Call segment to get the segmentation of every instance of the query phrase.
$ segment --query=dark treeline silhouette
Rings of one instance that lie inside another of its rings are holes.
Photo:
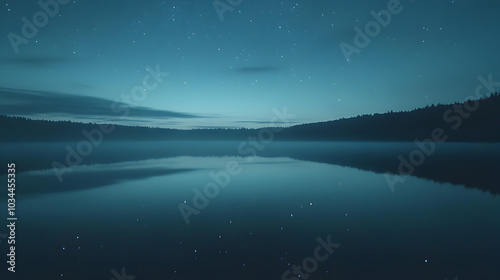
[[[392,112],[381,114],[365,115],[331,121],[297,125],[286,128],[278,133],[274,133],[274,140],[333,141],[413,141],[417,139],[429,139],[433,130],[439,128],[444,131],[451,142],[500,142],[500,94],[496,93],[484,98],[467,104],[463,103],[457,103],[449,105],[434,105],[406,112]],[[42,141],[78,141],[83,139],[82,130],[90,131],[100,127],[96,124],[87,124],[68,121],[57,121],[33,120],[22,117],[14,117],[0,116],[0,127],[2,131],[0,141],[7,142]],[[184,130],[178,129],[115,125],[115,131],[104,135],[106,140],[243,140],[251,136],[257,135],[259,129],[200,129]]]
[[[105,140],[122,141],[151,140],[215,140],[226,139],[230,140],[239,139],[243,139],[255,131],[255,129],[195,129],[189,130],[134,126],[88,123],[84,123],[68,121],[59,121],[37,120],[30,119],[23,117],[11,117],[0,115],[0,127],[3,132],[0,136],[0,141],[9,142],[23,142],[46,141],[52,142],[61,141],[78,141],[86,139],[83,131],[87,131],[91,135],[93,130],[98,129],[103,135]],[[112,132],[106,133],[102,132],[112,128]]]
[[[410,141],[426,139],[430,139],[432,131],[437,128],[442,129],[448,137],[447,141],[458,142],[500,142],[500,94],[496,93],[487,97],[468,104],[462,103],[457,103],[449,105],[434,105],[406,112],[391,112],[383,114],[363,115],[357,117],[317,123],[297,125],[289,128],[280,133],[279,137],[284,139],[305,140],[366,141]]]

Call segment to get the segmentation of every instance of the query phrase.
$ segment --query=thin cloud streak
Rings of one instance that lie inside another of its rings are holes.
[[[44,67],[55,66],[59,64],[68,62],[72,59],[62,57],[48,56],[33,56],[29,57],[16,57],[4,58],[0,58],[0,62],[7,64],[17,65],[21,66],[30,67]]]
[[[161,110],[139,106],[135,107],[122,102],[115,102],[107,99],[96,97],[67,94],[53,92],[24,90],[5,88],[0,88],[0,114],[6,115],[21,116],[54,115],[59,115],[63,114],[73,116],[105,118],[115,118],[123,116],[139,119],[144,118],[162,118],[166,119],[175,118],[208,118],[204,116],[180,112]],[[128,115],[124,113],[128,111]]]
[[[280,68],[279,67],[271,66],[257,66],[253,67],[241,67],[235,68],[235,72],[236,71],[240,73],[257,73],[274,72],[280,70]]]

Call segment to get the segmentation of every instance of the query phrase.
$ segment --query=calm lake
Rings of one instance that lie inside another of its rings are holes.
[[[437,146],[414,170],[411,176],[405,176],[391,187],[385,172],[397,173],[401,156],[409,160],[409,155],[419,148],[413,143],[274,142],[242,156],[240,142],[170,142],[104,143],[82,158],[81,163],[62,173],[60,182],[50,164],[55,160],[66,166],[67,146],[76,148],[76,143],[32,143],[3,145],[2,162],[16,162],[16,275],[23,279],[136,279],[456,279],[500,279],[500,199],[499,192],[500,148],[498,144],[476,144],[444,143]],[[1,191],[0,209],[7,209],[7,191]],[[0,244],[4,265],[8,247],[6,238]],[[1,180],[6,181],[6,165]]]

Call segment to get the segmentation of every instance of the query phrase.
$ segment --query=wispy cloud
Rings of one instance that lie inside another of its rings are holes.
[[[272,66],[255,66],[251,67],[238,67],[234,70],[240,73],[257,73],[272,72],[280,70],[280,67]]]
[[[0,62],[7,64],[23,66],[32,67],[45,67],[56,66],[62,63],[70,62],[70,59],[62,57],[46,56],[31,56],[29,57],[16,57],[0,58]]]
[[[93,86],[89,84],[77,82],[73,82],[72,84],[71,82],[71,86],[77,89],[89,89],[93,88]]]
[[[25,90],[5,88],[0,88],[0,114],[16,116],[38,116],[36,115],[55,116],[66,115],[85,118],[110,119],[118,119],[124,115],[125,109],[130,112],[125,116],[129,119],[146,119],[151,118],[158,119],[181,118],[206,118],[206,116],[197,115],[180,112],[161,110],[139,106],[134,106],[121,102],[116,102],[106,99],[97,97],[67,94],[53,92]]]
[[[256,120],[254,121],[235,121],[236,123],[247,124],[253,124],[261,126],[261,125],[265,125],[270,127],[280,125],[286,125],[295,124],[299,122],[293,121],[283,121],[277,120],[273,122],[269,121],[260,121]]]

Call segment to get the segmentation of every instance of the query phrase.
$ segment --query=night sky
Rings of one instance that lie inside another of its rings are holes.
[[[500,2],[495,0],[455,0],[437,1],[401,0],[400,5],[392,7],[399,11],[364,48],[347,59],[339,45],[343,42],[354,46],[355,26],[363,29],[374,17],[371,11],[388,10],[388,0],[353,1],[349,0],[323,1],[275,1],[221,0],[216,6],[227,11],[218,13],[213,1],[74,1],[49,7],[55,12],[44,19],[45,13],[38,13],[35,19],[41,26],[35,31],[27,30],[28,39],[23,34],[23,16],[32,24],[34,14],[43,10],[37,1],[0,1],[0,114],[55,120],[72,120],[183,128],[214,127],[264,127],[272,116],[274,108],[281,109],[286,106],[288,112],[297,116],[292,123],[316,122],[373,113],[408,110],[433,104],[460,101],[474,93],[480,75],[486,77],[491,74],[494,81],[500,80],[500,39],[498,35]],[[134,113],[124,117],[110,109],[112,102],[120,108],[131,106]],[[150,86],[139,99],[130,98],[132,90],[141,88],[145,83]]]

